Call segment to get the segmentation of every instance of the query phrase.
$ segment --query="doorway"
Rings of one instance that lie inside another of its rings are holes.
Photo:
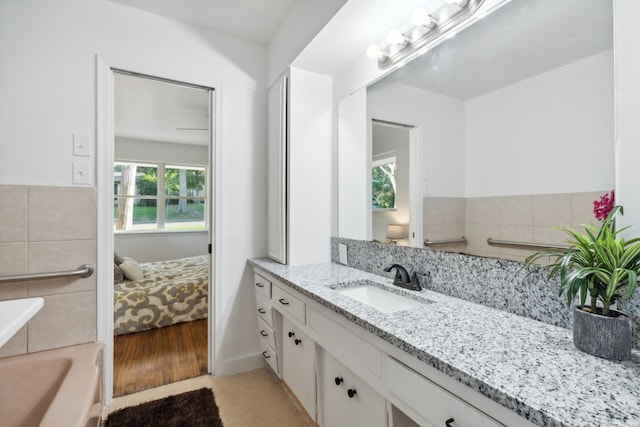
[[[423,156],[421,127],[373,118],[371,122],[371,190],[372,228],[371,235],[373,240],[403,246],[422,247],[422,231],[423,225],[422,200],[423,196],[422,177],[422,160]]]
[[[113,303],[113,396],[119,396],[209,373],[209,322],[211,311],[210,249],[213,190],[212,183],[212,157],[213,89],[119,70],[113,70],[113,90],[112,204],[109,209],[113,226],[111,235],[114,261]]]

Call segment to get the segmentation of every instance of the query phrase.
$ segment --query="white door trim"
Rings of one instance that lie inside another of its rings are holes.
[[[217,366],[221,366],[221,334],[215,334],[215,324],[221,324],[220,314],[224,312],[218,305],[222,302],[220,286],[214,285],[221,282],[222,272],[221,253],[215,249],[221,247],[220,236],[215,231],[219,229],[220,216],[216,214],[216,206],[220,206],[221,192],[219,187],[221,170],[219,157],[221,128],[217,112],[220,108],[221,96],[221,86],[208,78],[196,78],[177,75],[140,64],[96,55],[96,175],[97,211],[97,340],[104,343],[104,363],[103,393],[105,406],[112,402],[113,394],[113,327],[114,304],[113,287],[113,220],[112,216],[113,196],[112,178],[114,155],[114,87],[113,68],[214,89],[211,98],[211,133],[209,179],[210,220],[209,225],[213,253],[210,259],[209,290],[208,372],[215,374]]]
[[[410,216],[409,239],[409,246],[419,248],[423,248],[423,201],[424,194],[423,185],[423,165],[424,155],[423,130],[422,125],[414,126],[410,131],[410,140],[409,144],[410,162],[410,182],[409,186],[410,196]]]

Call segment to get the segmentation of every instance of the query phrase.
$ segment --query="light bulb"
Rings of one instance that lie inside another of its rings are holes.
[[[367,50],[367,56],[371,59],[377,59],[381,58],[384,54],[382,50],[376,45],[374,44],[375,45],[370,45]]]
[[[405,35],[401,32],[398,30],[392,30],[387,34],[387,39],[388,43],[393,44],[398,44],[402,45],[407,43],[407,39]]]
[[[420,8],[413,12],[412,18],[412,22],[414,26],[422,26],[426,27],[430,29],[436,25],[436,20],[429,14],[427,10],[423,8]]]
[[[468,4],[468,0],[445,0],[446,2],[450,4],[454,4],[459,7],[461,8],[466,6]]]

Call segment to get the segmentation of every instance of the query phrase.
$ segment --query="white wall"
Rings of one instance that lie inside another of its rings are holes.
[[[424,195],[435,197],[464,197],[465,187],[464,150],[465,145],[464,122],[465,118],[464,103],[454,98],[416,89],[411,87],[395,83],[380,82],[367,89],[367,104],[368,114],[373,118],[422,127],[424,154]]]
[[[634,225],[627,233],[634,236],[640,235],[640,197],[638,197],[638,188],[640,184],[640,168],[637,163],[640,158],[640,110],[640,51],[640,2],[633,0],[614,0],[614,47],[615,81],[616,168],[616,203],[624,205],[624,216],[620,217],[620,225]]]
[[[371,192],[368,185],[370,179],[369,160],[371,156],[369,120],[367,114],[367,89],[362,89],[341,101],[338,108],[338,127],[337,165],[338,181],[335,187],[338,194],[337,206],[338,212],[338,236],[346,238],[365,240],[371,239]]]
[[[140,262],[146,262],[168,260],[208,254],[208,233],[204,231],[202,232],[191,232],[120,234],[114,235],[114,251],[122,256],[127,256],[135,259]]]
[[[613,51],[606,51],[468,101],[466,107],[466,197],[473,197],[584,192],[610,188],[614,186]]]
[[[163,162],[178,165],[201,166],[207,167],[209,162],[209,149],[207,146],[187,144],[170,143],[127,138],[115,137],[115,144],[114,159],[124,161],[144,161]]]
[[[341,7],[345,4],[346,0],[298,0],[281,25],[269,44],[268,49],[267,77],[269,86],[291,65],[293,61],[304,48],[316,35]]]
[[[216,171],[219,203],[215,218],[220,226],[217,237],[219,258],[216,274],[219,291],[216,306],[221,308],[220,321],[216,326],[220,362],[216,367],[217,373],[226,373],[260,364],[255,336],[255,318],[246,315],[254,305],[250,271],[245,260],[266,253],[266,220],[262,214],[266,205],[266,47],[201,29],[103,0],[32,0],[23,2],[0,2],[0,94],[0,184],[71,186],[72,133],[96,136],[96,54],[130,68],[153,71],[163,77],[190,82],[205,82],[215,87],[217,103],[217,143],[220,168]]]

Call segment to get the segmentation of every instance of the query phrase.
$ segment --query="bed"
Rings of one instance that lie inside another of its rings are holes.
[[[208,306],[208,254],[200,256],[164,261],[142,263],[138,264],[141,270],[139,275],[126,274],[123,283],[114,283],[114,335],[120,335],[143,331],[189,321],[207,318]],[[128,266],[129,262],[119,266]]]

